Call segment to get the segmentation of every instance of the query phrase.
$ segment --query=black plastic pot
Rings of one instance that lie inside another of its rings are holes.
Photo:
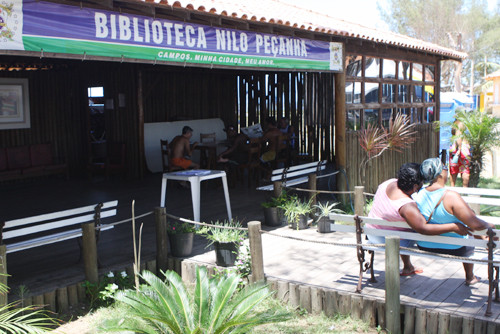
[[[308,224],[308,215],[300,215],[297,222],[289,222],[289,226],[290,228],[299,230],[306,229],[309,227]],[[298,228],[297,228],[297,224],[298,224]]]
[[[335,222],[331,220],[327,217],[322,217],[317,220],[317,231],[320,233],[328,233],[335,232],[331,230],[331,225],[329,225]]]
[[[238,247],[239,244],[234,242],[226,243],[214,242],[214,246],[216,255],[216,263],[218,266],[227,267],[234,266],[237,256],[239,248]]]
[[[176,234],[169,234],[168,236],[169,238],[171,254],[176,257],[186,257],[192,254],[194,233],[178,233]]]
[[[264,212],[264,224],[268,226],[283,226],[286,222],[286,221],[283,214],[282,209],[275,207],[271,207],[269,208],[263,208]]]

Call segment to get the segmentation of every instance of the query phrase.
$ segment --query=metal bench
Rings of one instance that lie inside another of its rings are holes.
[[[113,229],[114,225],[101,225],[101,219],[104,218],[115,216],[118,200],[106,202],[52,213],[12,220],[0,224],[0,244],[6,244],[6,252],[11,253],[75,238],[82,236],[82,230],[80,224],[86,223],[94,221],[96,226],[100,227],[99,231]]]
[[[385,252],[385,247],[372,246],[367,242],[363,243],[366,235],[382,236],[384,237],[393,236],[397,236],[402,239],[421,241],[426,241],[450,244],[461,246],[472,246],[476,247],[473,255],[469,257],[451,257],[441,254],[422,251],[415,247],[415,249],[401,249],[400,253],[405,255],[420,256],[434,258],[441,258],[446,257],[447,260],[469,263],[488,265],[488,277],[489,285],[488,304],[485,316],[491,315],[491,305],[493,290],[495,290],[495,301],[499,301],[498,281],[499,277],[500,254],[494,254],[499,248],[498,241],[493,241],[494,237],[500,235],[500,230],[491,229],[473,232],[474,235],[487,235],[488,239],[483,239],[467,238],[467,239],[435,235],[423,235],[412,231],[407,222],[390,222],[380,219],[362,216],[331,213],[328,218],[343,224],[331,224],[331,230],[341,232],[349,232],[355,234],[356,242],[357,246],[352,245],[351,247],[356,247],[359,266],[359,277],[356,292],[361,292],[363,272],[371,270],[371,282],[375,282],[373,267],[374,257],[374,252]],[[387,227],[395,227],[409,229],[405,231],[373,228],[365,224],[372,224]],[[365,261],[365,253],[367,250],[371,255],[369,261]],[[500,224],[500,219],[496,217],[496,222]],[[493,270],[496,270],[495,276]]]

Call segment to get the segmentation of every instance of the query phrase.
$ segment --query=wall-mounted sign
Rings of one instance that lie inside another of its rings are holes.
[[[6,49],[75,54],[111,57],[127,58],[174,62],[190,64],[206,64],[236,67],[260,67],[288,69],[331,71],[343,71],[343,44],[292,37],[221,28],[103,10],[58,4],[36,0],[10,0],[0,13],[5,24],[0,27],[0,49]]]

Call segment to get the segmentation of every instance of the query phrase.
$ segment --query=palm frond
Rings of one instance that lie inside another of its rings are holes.
[[[57,322],[56,320],[50,317],[42,310],[34,306],[30,306],[18,308],[12,308],[16,306],[16,303],[11,303],[0,307],[0,332],[6,333],[27,334],[33,334],[44,333],[53,329],[53,327]]]
[[[400,152],[411,144],[415,141],[415,137],[416,131],[413,130],[414,126],[410,121],[408,116],[400,113],[398,113],[393,120],[390,121],[389,128],[386,132],[387,140],[387,146],[391,149]]]
[[[362,148],[367,154],[370,157],[374,156],[382,150],[386,146],[387,142],[387,135],[384,131],[377,127],[376,127],[370,123],[367,126],[367,128],[360,131],[359,139],[359,143]]]
[[[209,282],[206,267],[196,267],[196,280],[194,300],[194,311],[195,320],[198,326],[200,326],[205,323],[209,315]]]

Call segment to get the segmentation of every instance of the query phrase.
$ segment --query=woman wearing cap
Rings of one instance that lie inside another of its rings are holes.
[[[427,224],[411,195],[416,192],[421,188],[423,183],[420,173],[420,165],[416,163],[406,163],[401,166],[398,172],[397,179],[390,179],[379,185],[375,195],[373,204],[368,216],[370,217],[383,219],[389,221],[406,221],[411,228],[421,234],[436,235],[452,231],[458,233],[467,234],[467,229],[460,224],[449,224],[435,225]],[[400,255],[404,266],[400,276],[407,276],[415,274],[422,273],[422,269],[414,267],[410,260],[410,256],[406,255]],[[369,242],[378,244],[386,242],[383,237],[368,235]],[[414,242],[411,240],[406,240],[402,239],[399,244],[404,247],[411,246]],[[376,225],[372,225],[373,228],[383,228]],[[403,230],[399,228],[392,228],[396,230]]]
[[[482,230],[487,228],[492,225],[478,218],[458,193],[444,188],[448,177],[448,169],[444,167],[439,158],[431,158],[426,160],[421,164],[420,171],[425,182],[430,182],[429,186],[419,191],[415,198],[420,211],[427,221],[430,215],[429,224],[443,224],[460,222],[465,225],[473,231]],[[472,255],[474,251],[474,247],[470,247],[428,242],[424,241],[418,241],[417,244],[420,249],[432,252],[461,256],[468,256]],[[466,285],[472,285],[480,281],[473,273],[473,264],[467,263],[463,263],[466,276]],[[467,237],[453,233],[446,233],[442,235],[461,238]]]

